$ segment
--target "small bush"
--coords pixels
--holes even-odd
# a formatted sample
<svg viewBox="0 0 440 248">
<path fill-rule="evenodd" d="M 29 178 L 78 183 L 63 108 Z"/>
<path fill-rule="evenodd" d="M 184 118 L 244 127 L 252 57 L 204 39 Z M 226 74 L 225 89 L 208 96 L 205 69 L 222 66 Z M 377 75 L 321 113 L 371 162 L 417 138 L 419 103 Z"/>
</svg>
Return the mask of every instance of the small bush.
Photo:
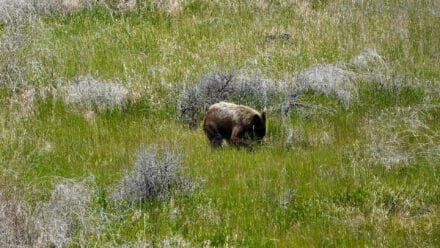
<svg viewBox="0 0 440 248">
<path fill-rule="evenodd" d="M 60 183 L 56 184 L 54 189 L 52 190 L 50 198 L 48 202 L 39 202 L 34 210 L 33 219 L 37 236 L 36 242 L 37 246 L 46 246 L 50 245 L 58 247 L 62 247 L 70 242 L 75 241 L 79 242 L 88 235 L 95 232 L 96 221 L 90 213 L 90 208 L 95 192 L 94 187 L 90 187 L 88 182 L 78 182 L 74 180 L 63 179 Z M 79 240 L 73 240 L 74 237 L 79 237 Z"/>
<path fill-rule="evenodd" d="M 90 209 L 90 206 L 95 192 L 94 187 L 89 187 L 90 179 L 83 182 L 78 182 L 74 180 L 63 179 L 62 181 L 56 184 L 48 201 L 37 202 L 33 208 L 26 202 L 21 200 L 16 197 L 8 197 L 0 191 L 0 247 L 62 247 L 71 243 L 83 244 L 86 237 L 91 234 L 97 232 L 97 220 Z"/>
<path fill-rule="evenodd" d="M 377 73 L 380 71 L 384 72 L 390 70 L 389 67 L 382 56 L 378 54 L 378 53 L 375 49 L 369 48 L 367 48 L 359 54 L 355 56 L 349 61 L 348 65 L 352 67 L 355 70 L 359 72 L 370 72 Z"/>
<path fill-rule="evenodd" d="M 4 86 L 10 91 L 15 93 L 28 85 L 26 75 L 33 70 L 30 67 L 30 58 L 24 59 L 22 53 L 23 49 L 31 44 L 32 40 L 32 35 L 19 28 L 11 28 L 4 31 L 0 36 L 0 85 Z"/>
<path fill-rule="evenodd" d="M 178 119 L 186 123 L 189 127 L 193 129 L 197 128 L 198 124 L 198 116 L 201 106 L 199 106 L 198 93 L 197 87 L 193 86 L 190 86 L 183 89 L 180 93 L 177 101 L 177 105 Z"/>
<path fill-rule="evenodd" d="M 113 199 L 119 201 L 123 200 L 130 203 L 143 202 L 153 199 L 163 200 L 176 193 L 188 192 L 194 189 L 195 185 L 193 181 L 188 177 L 183 176 L 183 168 L 181 164 L 180 156 L 176 155 L 175 153 L 165 149 L 159 149 L 155 147 L 149 147 L 139 152 L 136 162 L 132 171 L 127 171 L 117 187 L 117 192 L 113 192 Z"/>
<path fill-rule="evenodd" d="M 204 75 L 198 83 L 194 85 L 189 85 L 180 92 L 177 103 L 178 114 L 178 118 L 192 128 L 196 128 L 199 120 L 201 116 L 208 107 L 213 104 L 222 101 L 230 101 L 235 103 L 247 105 L 257 109 L 262 110 L 268 107 L 280 108 L 281 103 L 283 102 L 284 96 L 283 88 L 271 80 L 254 77 L 243 74 L 238 75 L 232 71 L 228 72 L 221 72 Z"/>
<path fill-rule="evenodd" d="M 352 81 L 351 77 L 353 76 L 353 73 L 346 70 L 340 68 L 334 65 L 315 65 L 298 74 L 296 81 L 296 94 L 300 94 L 307 91 L 311 91 L 321 93 L 325 95 L 335 95 L 343 104 L 348 105 L 353 97 L 357 95 L 357 89 Z"/>
<path fill-rule="evenodd" d="M 100 111 L 110 109 L 120 109 L 127 103 L 129 91 L 123 86 L 113 82 L 95 79 L 90 76 L 85 77 L 80 77 L 72 84 L 61 87 L 62 96 L 68 104 L 72 104 L 87 110 L 95 110 Z"/>
<path fill-rule="evenodd" d="M 392 72 L 385 60 L 374 49 L 368 48 L 355 56 L 348 62 L 336 62 L 332 64 L 316 64 L 300 72 L 294 77 L 293 86 L 293 95 L 300 95 L 305 92 L 310 91 L 320 93 L 328 96 L 333 95 L 337 97 L 342 104 L 349 105 L 352 100 L 358 97 L 358 92 L 361 82 L 373 82 L 385 87 L 399 87 L 404 85 L 400 82 L 398 83 L 392 79 Z"/>
</svg>

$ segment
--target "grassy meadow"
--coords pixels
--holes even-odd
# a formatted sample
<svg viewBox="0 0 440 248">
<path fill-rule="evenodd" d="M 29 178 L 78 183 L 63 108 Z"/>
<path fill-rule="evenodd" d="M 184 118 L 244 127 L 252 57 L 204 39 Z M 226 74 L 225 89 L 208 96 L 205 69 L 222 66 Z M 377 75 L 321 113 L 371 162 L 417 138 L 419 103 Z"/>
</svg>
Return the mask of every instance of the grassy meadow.
<svg viewBox="0 0 440 248">
<path fill-rule="evenodd" d="M 311 0 L 276 1 L 140 0 L 77 1 L 33 0 L 0 0 L 0 247 L 440 247 L 440 24 L 440 3 L 436 1 L 396 0 L 387 1 Z M 267 133 L 262 145 L 239 149 L 226 143 L 221 149 L 212 149 L 201 127 L 204 110 L 217 99 L 232 101 L 268 111 Z M 228 94 L 215 90 L 228 76 L 232 77 Z"/>
</svg>

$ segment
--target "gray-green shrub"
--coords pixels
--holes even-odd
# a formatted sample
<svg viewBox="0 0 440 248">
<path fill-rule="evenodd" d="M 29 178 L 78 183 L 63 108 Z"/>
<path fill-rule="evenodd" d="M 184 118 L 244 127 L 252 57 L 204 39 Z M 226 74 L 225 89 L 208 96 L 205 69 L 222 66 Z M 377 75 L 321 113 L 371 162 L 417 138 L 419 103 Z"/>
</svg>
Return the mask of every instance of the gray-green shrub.
<svg viewBox="0 0 440 248">
<path fill-rule="evenodd" d="M 183 168 L 180 156 L 171 150 L 150 146 L 143 149 L 138 153 L 134 168 L 130 171 L 126 171 L 123 177 L 116 188 L 117 190 L 112 194 L 114 199 L 118 201 L 125 201 L 129 203 L 144 202 L 148 200 L 155 199 L 164 200 L 176 193 L 183 193 L 192 191 L 196 186 L 195 182 L 183 174 Z"/>
<path fill-rule="evenodd" d="M 78 77 L 73 83 L 61 87 L 61 94 L 66 102 L 84 109 L 91 110 L 96 110 L 100 111 L 108 109 L 120 109 L 127 103 L 129 90 L 120 84 L 110 81 L 96 79 L 90 76 L 86 76 L 84 77 Z"/>
</svg>

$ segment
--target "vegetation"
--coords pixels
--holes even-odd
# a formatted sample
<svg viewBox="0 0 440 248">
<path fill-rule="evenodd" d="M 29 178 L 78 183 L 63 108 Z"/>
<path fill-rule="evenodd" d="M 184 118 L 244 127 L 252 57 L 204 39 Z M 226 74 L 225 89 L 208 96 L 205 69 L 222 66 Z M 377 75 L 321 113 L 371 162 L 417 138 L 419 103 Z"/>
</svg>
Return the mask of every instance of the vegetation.
<svg viewBox="0 0 440 248">
<path fill-rule="evenodd" d="M 111 247 L 116 246 L 139 247 L 256 247 L 373 246 L 440 247 L 440 30 L 440 6 L 437 1 L 373 1 L 323 0 L 303 1 L 113 0 L 103 1 L 81 0 L 0 0 L 0 247 Z M 206 108 L 217 100 L 226 100 L 249 105 L 268 114 L 267 134 L 263 145 L 241 150 L 228 145 L 212 150 L 199 124 Z"/>
</svg>

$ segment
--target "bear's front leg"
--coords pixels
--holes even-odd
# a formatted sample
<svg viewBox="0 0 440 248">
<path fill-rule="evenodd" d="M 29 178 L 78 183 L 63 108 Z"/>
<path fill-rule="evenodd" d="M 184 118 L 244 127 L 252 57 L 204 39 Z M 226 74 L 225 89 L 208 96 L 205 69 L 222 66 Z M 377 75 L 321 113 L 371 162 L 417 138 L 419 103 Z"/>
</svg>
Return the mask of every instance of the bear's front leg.
<svg viewBox="0 0 440 248">
<path fill-rule="evenodd" d="M 230 139 L 233 144 L 235 144 L 238 148 L 241 144 L 242 145 L 248 146 L 250 144 L 245 140 L 244 135 L 245 137 L 245 132 L 244 128 L 240 127 L 234 127 L 232 131 L 231 137 Z"/>
</svg>

